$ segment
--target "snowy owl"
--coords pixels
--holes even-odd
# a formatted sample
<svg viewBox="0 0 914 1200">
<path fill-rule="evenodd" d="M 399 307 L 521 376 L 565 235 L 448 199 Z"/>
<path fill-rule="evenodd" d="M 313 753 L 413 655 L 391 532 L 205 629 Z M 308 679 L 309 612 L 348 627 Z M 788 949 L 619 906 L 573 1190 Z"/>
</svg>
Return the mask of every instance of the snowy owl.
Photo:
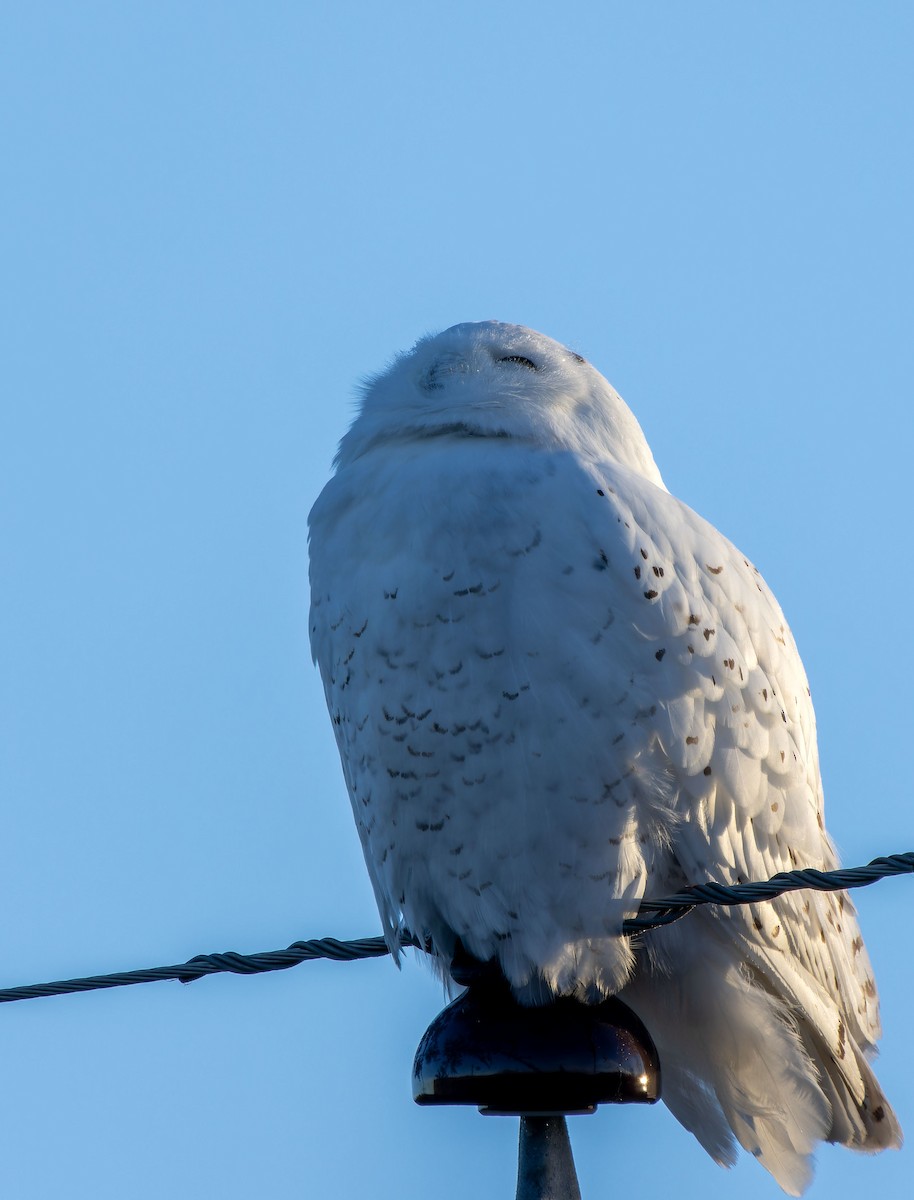
<svg viewBox="0 0 914 1200">
<path fill-rule="evenodd" d="M 528 328 L 491 321 L 461 324 L 423 340 L 366 386 L 359 414 L 341 443 L 334 476 L 311 511 L 311 635 L 364 853 L 391 950 L 404 924 L 448 963 L 459 942 L 478 960 L 497 959 L 518 997 L 528 1003 L 564 993 L 595 1001 L 617 993 L 644 1021 L 660 1051 L 666 1104 L 720 1164 L 735 1161 L 735 1137 L 794 1196 L 810 1182 L 813 1146 L 822 1139 L 869 1151 L 901 1144 L 900 1127 L 868 1063 L 880 1030 L 875 985 L 852 905 L 844 894 L 801 892 L 752 908 L 704 909 L 633 944 L 619 929 L 641 902 L 711 878 L 729 885 L 800 866 L 831 869 L 837 860 L 824 826 L 814 715 L 803 667 L 781 610 L 755 567 L 727 539 L 666 490 L 641 428 L 619 395 L 580 355 Z"/>
</svg>

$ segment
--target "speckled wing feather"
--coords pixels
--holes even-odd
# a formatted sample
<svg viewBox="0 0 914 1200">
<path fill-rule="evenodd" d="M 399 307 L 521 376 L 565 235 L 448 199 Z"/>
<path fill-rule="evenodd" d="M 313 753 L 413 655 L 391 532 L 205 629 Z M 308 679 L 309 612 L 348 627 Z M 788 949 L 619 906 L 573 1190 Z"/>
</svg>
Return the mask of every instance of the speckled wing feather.
<svg viewBox="0 0 914 1200">
<path fill-rule="evenodd" d="M 636 582 L 649 581 L 642 594 L 652 611 L 638 626 L 671 679 L 658 683 L 654 747 L 667 759 L 676 777 L 678 822 L 672 846 L 671 888 L 710 878 L 726 884 L 762 879 L 797 866 L 831 869 L 837 860 L 824 826 L 814 715 L 805 673 L 784 616 L 756 568 L 720 534 L 685 506 L 641 481 L 628 480 L 624 500 L 611 493 L 623 527 L 630 531 L 629 557 Z M 866 1061 L 880 1032 L 875 986 L 853 907 L 845 894 L 808 892 L 788 895 L 770 904 L 697 915 L 693 928 L 648 938 L 655 961 L 684 981 L 706 946 L 732 945 L 740 971 L 773 1001 L 777 1018 L 797 1032 L 797 1056 L 810 1058 L 827 1101 L 813 1136 L 871 1148 L 896 1144 L 901 1134 Z M 744 1130 L 743 1144 L 764 1158 L 755 1137 Z M 711 975 L 696 981 L 701 994 L 708 992 Z M 635 980 L 631 996 L 644 994 L 644 982 Z M 648 1002 L 658 1028 L 657 1003 Z M 681 1011 L 668 1018 L 678 1027 Z"/>
</svg>

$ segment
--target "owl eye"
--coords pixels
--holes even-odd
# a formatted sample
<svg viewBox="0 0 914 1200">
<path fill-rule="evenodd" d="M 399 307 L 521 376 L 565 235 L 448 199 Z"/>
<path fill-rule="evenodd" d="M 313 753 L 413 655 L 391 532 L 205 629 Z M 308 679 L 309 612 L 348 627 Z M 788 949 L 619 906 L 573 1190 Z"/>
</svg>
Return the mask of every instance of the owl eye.
<svg viewBox="0 0 914 1200">
<path fill-rule="evenodd" d="M 524 356 L 516 355 L 511 355 L 500 358 L 496 361 L 514 363 L 525 367 L 533 371 L 537 371 L 538 367 L 530 360 Z"/>
</svg>

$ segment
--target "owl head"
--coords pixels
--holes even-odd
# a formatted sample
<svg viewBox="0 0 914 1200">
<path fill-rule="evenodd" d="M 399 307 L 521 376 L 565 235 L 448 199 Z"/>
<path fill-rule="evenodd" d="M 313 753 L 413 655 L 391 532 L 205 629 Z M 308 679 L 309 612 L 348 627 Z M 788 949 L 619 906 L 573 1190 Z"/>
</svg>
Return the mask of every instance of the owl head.
<svg viewBox="0 0 914 1200">
<path fill-rule="evenodd" d="M 343 466 L 384 443 L 444 438 L 497 438 L 513 440 L 533 448 L 566 449 L 602 460 L 609 458 L 663 487 L 648 445 L 636 418 L 612 386 L 583 357 L 552 339 L 526 327 L 492 321 L 459 324 L 419 340 L 411 350 L 398 356 L 388 369 L 365 383 L 359 413 L 341 444 L 337 462 Z"/>
</svg>

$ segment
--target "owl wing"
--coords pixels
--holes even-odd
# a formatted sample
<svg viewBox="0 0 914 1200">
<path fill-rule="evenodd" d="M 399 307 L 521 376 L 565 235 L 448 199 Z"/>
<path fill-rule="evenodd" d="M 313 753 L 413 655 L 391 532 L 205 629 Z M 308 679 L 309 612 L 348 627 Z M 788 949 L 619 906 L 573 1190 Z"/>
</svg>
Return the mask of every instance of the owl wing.
<svg viewBox="0 0 914 1200">
<path fill-rule="evenodd" d="M 632 574 L 645 602 L 636 627 L 645 640 L 648 669 L 659 666 L 656 711 L 652 718 L 656 744 L 677 778 L 678 814 L 667 882 L 672 889 L 710 879 L 725 884 L 759 880 L 799 867 L 834 869 L 838 859 L 825 829 L 814 715 L 808 684 L 795 643 L 778 604 L 756 568 L 715 529 L 667 493 L 639 480 L 626 480 L 625 500 L 611 496 L 627 538 Z M 798 1031 L 831 1107 L 832 1139 L 871 1146 L 892 1144 L 901 1136 L 865 1060 L 880 1033 L 877 994 L 854 910 L 845 894 L 803 891 L 766 904 L 715 909 L 696 918 L 730 949 L 742 972 L 771 997 Z M 665 941 L 675 956 L 693 953 L 696 934 L 688 930 L 689 917 L 670 939 L 659 931 L 647 939 L 662 957 Z"/>
</svg>

